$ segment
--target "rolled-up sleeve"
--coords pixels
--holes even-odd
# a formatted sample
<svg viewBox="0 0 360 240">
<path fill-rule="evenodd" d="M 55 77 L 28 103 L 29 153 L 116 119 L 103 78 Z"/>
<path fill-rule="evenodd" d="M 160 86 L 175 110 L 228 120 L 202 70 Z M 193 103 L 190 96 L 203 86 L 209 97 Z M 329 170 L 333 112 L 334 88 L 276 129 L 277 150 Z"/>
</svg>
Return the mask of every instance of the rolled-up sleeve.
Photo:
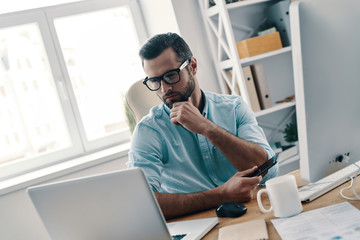
<svg viewBox="0 0 360 240">
<path fill-rule="evenodd" d="M 250 110 L 249 106 L 243 103 L 239 103 L 235 110 L 237 117 L 237 136 L 249 142 L 251 142 L 263 147 L 267 154 L 268 160 L 275 155 L 274 151 L 272 150 L 267 141 L 264 133 L 262 129 L 258 124 L 253 112 Z"/>
<path fill-rule="evenodd" d="M 149 183 L 151 187 L 154 192 L 158 192 L 161 187 L 161 177 L 163 169 L 163 162 L 161 161 L 163 152 L 162 153 L 163 145 L 162 147 L 163 141 L 161 135 L 154 129 L 144 124 L 138 124 L 133 133 L 131 145 L 129 153 L 129 159 L 127 163 L 128 168 L 134 167 L 138 167 L 143 169 Z"/>
</svg>

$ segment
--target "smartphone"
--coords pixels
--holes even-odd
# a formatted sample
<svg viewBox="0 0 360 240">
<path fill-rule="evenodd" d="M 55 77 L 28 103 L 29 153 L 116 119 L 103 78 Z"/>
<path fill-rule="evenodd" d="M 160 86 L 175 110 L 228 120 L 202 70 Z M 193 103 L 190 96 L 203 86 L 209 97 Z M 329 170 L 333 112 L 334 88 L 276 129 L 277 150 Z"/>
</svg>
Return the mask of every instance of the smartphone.
<svg viewBox="0 0 360 240">
<path fill-rule="evenodd" d="M 246 175 L 246 177 L 253 177 L 262 175 L 263 173 L 267 171 L 273 166 L 277 163 L 277 159 L 279 154 L 277 152 L 273 157 L 260 166 L 258 168 L 256 171 L 249 175 Z"/>
</svg>

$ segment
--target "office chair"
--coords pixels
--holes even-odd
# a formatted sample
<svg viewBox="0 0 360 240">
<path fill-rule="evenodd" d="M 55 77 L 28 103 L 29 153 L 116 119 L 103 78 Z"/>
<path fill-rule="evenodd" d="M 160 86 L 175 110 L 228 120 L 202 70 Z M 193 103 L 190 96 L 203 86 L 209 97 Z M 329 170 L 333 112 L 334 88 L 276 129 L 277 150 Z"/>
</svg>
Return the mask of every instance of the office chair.
<svg viewBox="0 0 360 240">
<path fill-rule="evenodd" d="M 142 82 L 144 80 L 140 80 L 131 85 L 125 94 L 125 101 L 126 107 L 130 128 L 132 131 L 135 126 L 143 117 L 149 113 L 150 108 L 161 103 L 163 103 L 156 94 L 157 93 L 149 91 L 146 87 Z M 129 111 L 132 116 L 129 116 Z"/>
</svg>

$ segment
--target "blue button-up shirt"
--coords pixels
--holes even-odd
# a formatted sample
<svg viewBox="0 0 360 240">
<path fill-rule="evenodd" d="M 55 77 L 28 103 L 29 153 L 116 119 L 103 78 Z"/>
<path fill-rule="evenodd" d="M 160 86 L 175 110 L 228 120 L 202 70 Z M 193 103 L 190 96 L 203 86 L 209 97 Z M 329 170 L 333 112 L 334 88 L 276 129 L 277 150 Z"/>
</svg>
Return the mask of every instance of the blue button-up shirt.
<svg viewBox="0 0 360 240">
<path fill-rule="evenodd" d="M 132 142 L 129 155 L 128 167 L 139 167 L 143 169 L 147 177 L 148 181 L 154 192 L 177 193 L 189 193 L 205 191 L 221 185 L 227 181 L 238 171 L 214 145 L 210 141 L 200 134 L 193 133 L 181 126 L 175 126 L 170 119 L 170 110 L 165 104 L 161 104 L 151 109 L 149 115 L 145 116 L 138 124 L 135 129 L 132 138 Z M 205 117 L 230 133 L 245 140 L 262 146 L 266 151 L 269 159 L 275 155 L 267 141 L 263 131 L 258 125 L 253 113 L 247 104 L 245 104 L 239 96 L 222 95 L 206 92 L 204 102 L 204 109 L 202 113 Z M 267 179 L 276 176 L 278 169 L 277 165 L 270 169 L 267 175 L 263 178 L 263 182 Z"/>
</svg>

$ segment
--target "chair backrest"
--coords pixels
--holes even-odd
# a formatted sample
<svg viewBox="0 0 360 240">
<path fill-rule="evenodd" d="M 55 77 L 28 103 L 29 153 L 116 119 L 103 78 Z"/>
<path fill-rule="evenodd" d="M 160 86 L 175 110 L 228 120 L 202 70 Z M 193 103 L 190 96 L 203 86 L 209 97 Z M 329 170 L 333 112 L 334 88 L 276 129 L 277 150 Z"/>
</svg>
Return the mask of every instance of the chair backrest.
<svg viewBox="0 0 360 240">
<path fill-rule="evenodd" d="M 154 106 L 159 104 L 162 103 L 162 102 L 156 94 L 157 93 L 149 91 L 142 82 L 144 80 L 140 80 L 136 82 L 126 91 L 125 96 L 126 103 L 128 107 L 135 119 L 135 122 L 138 123 L 142 118 L 143 117 L 148 114 L 150 109 Z"/>
</svg>

